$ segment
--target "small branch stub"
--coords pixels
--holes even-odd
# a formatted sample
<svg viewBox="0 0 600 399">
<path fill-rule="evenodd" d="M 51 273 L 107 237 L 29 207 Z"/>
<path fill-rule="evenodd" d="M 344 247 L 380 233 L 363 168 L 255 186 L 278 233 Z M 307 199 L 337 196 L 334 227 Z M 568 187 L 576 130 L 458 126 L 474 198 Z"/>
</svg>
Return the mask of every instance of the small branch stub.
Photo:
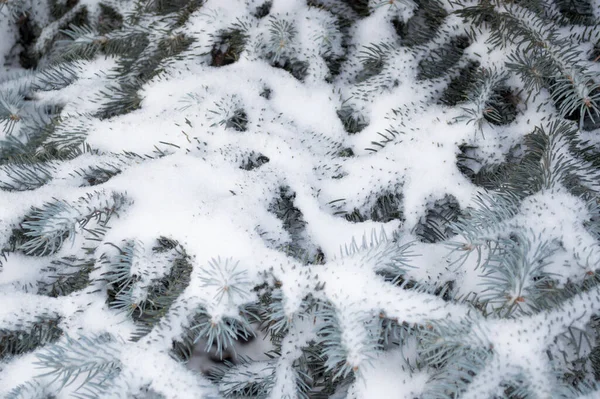
<svg viewBox="0 0 600 399">
<path fill-rule="evenodd" d="M 105 36 L 101 36 L 93 41 L 94 44 L 99 45 L 104 45 L 108 42 L 108 38 Z"/>
</svg>

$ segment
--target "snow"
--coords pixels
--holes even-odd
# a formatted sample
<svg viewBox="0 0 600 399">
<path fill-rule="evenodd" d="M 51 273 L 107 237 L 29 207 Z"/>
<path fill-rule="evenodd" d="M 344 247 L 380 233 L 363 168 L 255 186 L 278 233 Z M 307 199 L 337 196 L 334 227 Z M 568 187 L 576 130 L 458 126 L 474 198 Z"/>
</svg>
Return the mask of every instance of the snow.
<svg viewBox="0 0 600 399">
<path fill-rule="evenodd" d="M 361 378 L 354 383 L 350 389 L 348 396 L 349 398 L 374 399 L 412 399 L 419 396 L 425 387 L 429 376 L 424 372 L 414 373 L 409 372 L 401 352 L 396 350 L 381 355 L 377 360 L 377 365 L 371 369 L 365 371 Z"/>
<path fill-rule="evenodd" d="M 197 39 L 194 49 L 164 65 L 164 73 L 146 83 L 140 91 L 141 107 L 127 114 L 101 119 L 92 116 L 107 102 L 101 93 L 118 64 L 116 58 L 101 56 L 76 64 L 77 80 L 61 89 L 36 91 L 35 98 L 40 104 L 61 104 L 63 121 L 54 133 L 67 133 L 80 123 L 86 133 L 84 144 L 93 149 L 67 161 L 49 165 L 51 181 L 32 191 L 0 191 L 0 240 L 4 245 L 31 209 L 60 199 L 72 204 L 51 227 L 70 225 L 69 239 L 50 257 L 34 257 L 12 252 L 2 259 L 0 273 L 0 329 L 17 330 L 45 315 L 60 316 L 59 328 L 72 337 L 109 333 L 116 338 L 121 372 L 107 398 L 147 386 L 168 398 L 218 395 L 203 374 L 211 364 L 204 337 L 196 343 L 192 360 L 185 366 L 168 356 L 172 345 L 191 324 L 194 313 L 204 307 L 214 323 L 240 317 L 240 308 L 258 300 L 258 293 L 249 290 L 268 279 L 279 283 L 285 314 L 292 326 L 282 347 L 272 395 L 295 395 L 289 388 L 295 379 L 293 364 L 302 354 L 300 348 L 316 338 L 316 328 L 303 305 L 307 295 L 336 309 L 347 363 L 360 372 L 348 392 L 348 398 L 413 398 L 425 391 L 431 376 L 410 366 L 399 348 L 372 355 L 372 327 L 381 314 L 400 323 L 423 325 L 431 321 L 460 322 L 476 311 L 466 303 L 447 301 L 431 293 L 440 283 L 456 281 L 456 295 L 462 298 L 485 294 L 485 271 L 474 252 L 491 253 L 483 245 L 463 259 L 464 253 L 440 244 L 415 243 L 404 278 L 427 282 L 418 290 L 407 290 L 384 280 L 380 265 L 393 260 L 388 249 L 416 240 L 414 232 L 433 203 L 452 196 L 463 210 L 476 205 L 474 198 L 485 191 L 472 183 L 456 166 L 461 145 L 477 147 L 477 155 L 493 165 L 504 161 L 511 148 L 557 112 L 545 103 L 549 93 L 542 93 L 507 126 L 485 125 L 481 130 L 460 120 L 462 109 L 435 104 L 433 93 L 448 83 L 439 79 L 426 86 L 416 80 L 419 59 L 427 48 L 386 52 L 382 75 L 395 77 L 388 82 L 380 76 L 354 83 L 362 65 L 348 65 L 339 76 L 326 83 L 327 68 L 322 55 L 342 55 L 342 35 L 332 31 L 335 18 L 324 8 L 308 7 L 305 1 L 274 0 L 270 15 L 298 25 L 295 36 L 280 49 L 281 64 L 295 56 L 310 65 L 303 82 L 271 63 L 269 50 L 256 44 L 268 37 L 272 19 L 249 16 L 262 1 L 209 0 L 188 21 L 189 35 Z M 561 245 L 548 270 L 563 284 L 571 280 L 579 281 L 600 262 L 599 241 L 583 225 L 591 218 L 589 205 L 558 184 L 525 198 L 513 218 L 482 228 L 484 239 L 504 238 L 518 229 Z M 147 297 L 150 284 L 170 273 L 175 253 L 156 254 L 151 249 L 160 236 L 179 242 L 192 266 L 190 282 L 154 329 L 139 342 L 123 344 L 137 331 L 131 319 L 106 304 L 108 262 L 97 261 L 117 252 L 114 247 L 134 241 L 136 248 L 131 274 L 137 278 L 132 296 L 139 302 Z M 87 289 L 55 298 L 34 295 L 35 287 L 51 263 L 74 253 L 91 239 L 81 223 L 95 209 L 105 209 L 114 192 L 123 196 L 124 204 L 91 252 L 96 259 Z M 543 369 L 541 355 L 561 329 L 542 330 L 542 315 L 527 320 L 539 330 L 529 333 L 517 321 L 505 320 L 483 325 L 502 371 Z M 397 1 L 392 5 L 380 5 L 350 28 L 349 57 L 356 59 L 365 46 L 392 42 L 396 36 L 391 19 L 408 20 L 415 11 L 411 1 Z M 305 247 L 322 255 L 323 264 L 305 265 L 282 250 L 294 239 L 272 208 L 282 186 L 293 192 L 293 206 L 302 213 Z M 207 65 L 213 39 L 240 19 L 248 23 L 248 43 L 237 62 L 218 68 Z M 382 194 L 401 194 L 402 220 L 351 222 L 335 211 L 369 213 Z M 0 378 L 0 395 L 37 375 L 34 353 L 7 360 Z M 479 59 L 485 68 L 504 68 L 506 50 L 490 50 L 485 31 L 466 51 L 466 57 Z M 350 105 L 370 123 L 362 132 L 349 136 L 337 114 L 343 104 Z M 246 356 L 262 362 L 273 347 L 261 333 L 231 358 Z M 82 175 L 94 165 L 108 165 L 121 171 L 98 187 L 89 187 Z M 427 46 L 436 47 L 463 33 L 458 16 L 446 19 L 443 31 Z M 241 274 L 238 280 L 210 274 L 210 266 L 221 262 L 234 265 Z M 240 167 L 252 153 L 267 157 L 269 162 L 250 171 Z M 571 323 L 586 312 L 576 307 L 584 302 L 597 311 L 599 302 L 573 299 Z M 232 129 L 226 122 L 238 110 L 246 114 L 245 129 Z M 13 34 L 6 19 L 0 19 L 0 38 Z M 39 47 L 54 36 L 57 23 L 43 32 Z M 247 295 L 223 295 L 235 283 Z M 1 40 L 0 55 L 8 54 L 12 41 Z M 512 331 L 519 330 L 530 339 L 515 342 Z M 96 9 L 98 1 L 84 0 L 78 6 Z M 513 77 L 505 84 L 516 89 L 524 83 Z M 386 129 L 398 132 L 379 146 Z M 65 399 L 74 387 L 63 390 L 56 398 Z M 452 239 L 469 245 L 467 234 Z M 0 166 L 0 178 L 9 180 L 9 173 Z M 269 100 L 260 95 L 266 87 L 271 91 Z M 338 155 L 349 148 L 355 156 Z M 591 176 L 590 188 L 599 188 Z"/>
</svg>

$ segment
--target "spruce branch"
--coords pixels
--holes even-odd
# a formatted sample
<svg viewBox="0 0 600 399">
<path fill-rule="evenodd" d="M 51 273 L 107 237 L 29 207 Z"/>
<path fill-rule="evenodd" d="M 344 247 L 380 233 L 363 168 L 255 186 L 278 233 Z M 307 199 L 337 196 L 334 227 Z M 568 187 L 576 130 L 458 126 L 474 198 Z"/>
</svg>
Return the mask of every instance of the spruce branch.
<svg viewBox="0 0 600 399">
<path fill-rule="evenodd" d="M 496 70 L 488 70 L 482 69 L 480 73 L 477 77 L 477 82 L 473 85 L 473 89 L 469 94 L 465 106 L 461 107 L 465 113 L 459 119 L 465 120 L 467 125 L 471 123 L 477 128 L 479 132 L 482 132 L 483 124 L 487 121 L 498 124 L 502 122 L 503 117 L 499 108 L 500 99 L 497 91 L 504 83 L 508 77 L 506 73 L 501 73 Z"/>
<path fill-rule="evenodd" d="M 4 328 L 0 328 L 0 359 L 4 359 L 30 352 L 38 348 L 55 341 L 64 333 L 59 326 L 60 318 L 55 315 L 47 314 L 41 314 L 36 316 L 34 322 L 26 322 L 18 321 L 16 325 L 10 326 L 10 329 Z"/>
<path fill-rule="evenodd" d="M 275 383 L 275 375 L 277 364 L 275 361 L 265 362 L 253 362 L 249 359 L 242 359 L 241 364 L 234 364 L 225 360 L 223 366 L 212 369 L 210 373 L 210 378 L 218 384 L 220 393 L 229 398 L 233 398 L 243 396 L 262 398 L 268 397 L 272 390 Z"/>
<path fill-rule="evenodd" d="M 5 397 L 5 399 L 27 399 L 46 398 L 50 394 L 45 386 L 38 382 L 34 380 L 20 385 L 11 390 Z"/>
<path fill-rule="evenodd" d="M 108 333 L 94 336 L 82 336 L 77 339 L 66 336 L 64 341 L 46 347 L 37 356 L 38 360 L 36 364 L 44 373 L 38 377 L 53 376 L 55 381 L 59 381 L 62 387 L 81 381 L 80 376 L 84 379 L 76 390 L 82 389 L 100 394 L 109 387 L 109 382 L 119 374 L 121 366 L 117 340 Z"/>
<path fill-rule="evenodd" d="M 215 291 L 215 297 L 216 303 L 220 303 L 226 295 L 228 303 L 235 303 L 239 300 L 243 300 L 249 297 L 250 286 L 246 271 L 244 270 L 237 270 L 239 262 L 235 262 L 229 258 L 222 260 L 220 258 L 209 261 L 207 267 L 202 268 L 200 279 L 204 287 L 211 287 Z"/>
<path fill-rule="evenodd" d="M 179 243 L 163 237 L 157 241 L 157 246 L 153 248 L 154 253 L 167 255 L 171 263 L 169 273 L 163 277 L 158 279 L 153 279 L 148 287 L 143 287 L 148 290 L 145 299 L 137 305 L 132 315 L 137 325 L 137 330 L 131 340 L 137 341 L 147 334 L 154 328 L 160 329 L 170 327 L 165 322 L 166 316 L 175 302 L 189 285 L 193 267 L 189 257 Z"/>
<path fill-rule="evenodd" d="M 279 19 L 272 16 L 269 21 L 270 24 L 269 29 L 269 35 L 268 46 L 266 50 L 267 53 L 273 63 L 277 63 L 281 62 L 283 58 L 288 57 L 292 50 L 294 39 L 297 33 L 293 23 L 285 19 Z"/>
<path fill-rule="evenodd" d="M 558 249 L 557 243 L 544 241 L 539 237 L 531 237 L 517 236 L 509 240 L 501 240 L 496 248 L 490 255 L 483 269 L 482 284 L 484 289 L 479 299 L 489 306 L 501 317 L 512 317 L 516 314 L 528 314 L 551 308 L 555 305 L 550 298 L 558 294 L 555 285 L 554 276 L 543 269 L 551 263 L 551 259 Z"/>
<path fill-rule="evenodd" d="M 206 343 L 204 348 L 205 352 L 209 352 L 214 344 L 216 347 L 216 353 L 221 359 L 223 356 L 223 351 L 229 348 L 235 349 L 234 342 L 240 339 L 247 341 L 255 335 L 250 323 L 260 320 L 254 309 L 246 306 L 240 308 L 238 316 L 232 317 L 213 317 L 202 307 L 197 309 L 191 329 L 195 331 L 194 343 L 201 339 L 205 339 Z"/>
<path fill-rule="evenodd" d="M 376 352 L 380 350 L 379 335 L 379 322 L 378 317 L 351 310 L 351 304 L 341 309 L 328 304 L 322 304 L 316 313 L 321 322 L 317 335 L 317 343 L 322 346 L 323 355 L 326 359 L 324 365 L 326 369 L 332 373 L 332 379 L 345 378 L 352 374 L 358 373 L 361 367 L 368 367 L 369 363 L 375 358 Z"/>
<path fill-rule="evenodd" d="M 23 118 L 22 111 L 23 113 L 24 100 L 22 95 L 18 91 L 8 90 L 0 91 L 0 121 L 3 125 L 3 131 L 7 134 L 12 134 L 15 128 L 15 126 L 21 122 Z"/>
<path fill-rule="evenodd" d="M 94 221 L 101 226 L 106 225 L 112 216 L 125 206 L 126 200 L 124 196 L 115 193 L 110 195 L 101 192 L 80 198 L 75 204 L 56 199 L 52 202 L 47 202 L 42 208 L 34 208 L 21 224 L 23 240 L 19 244 L 18 248 L 28 255 L 43 256 L 57 252 L 69 237 L 72 241 L 79 230 L 94 234 L 94 229 L 86 230 L 88 223 Z"/>
<path fill-rule="evenodd" d="M 20 191 L 33 190 L 38 188 L 49 182 L 53 177 L 53 170 L 56 166 L 51 163 L 42 163 L 31 161 L 21 160 L 21 162 L 13 162 L 9 164 L 0 166 L 0 189 L 10 191 Z"/>
</svg>

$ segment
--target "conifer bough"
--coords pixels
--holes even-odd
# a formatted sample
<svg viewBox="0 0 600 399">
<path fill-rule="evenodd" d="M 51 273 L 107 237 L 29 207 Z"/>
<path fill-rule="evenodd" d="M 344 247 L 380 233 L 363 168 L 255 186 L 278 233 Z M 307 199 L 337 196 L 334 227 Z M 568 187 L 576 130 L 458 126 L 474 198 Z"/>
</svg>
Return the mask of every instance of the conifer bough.
<svg viewBox="0 0 600 399">
<path fill-rule="evenodd" d="M 443 399 L 474 398 L 596 398 L 600 391 L 600 0 L 0 0 L 0 396 L 13 399 L 86 398 L 400 398 Z"/>
</svg>

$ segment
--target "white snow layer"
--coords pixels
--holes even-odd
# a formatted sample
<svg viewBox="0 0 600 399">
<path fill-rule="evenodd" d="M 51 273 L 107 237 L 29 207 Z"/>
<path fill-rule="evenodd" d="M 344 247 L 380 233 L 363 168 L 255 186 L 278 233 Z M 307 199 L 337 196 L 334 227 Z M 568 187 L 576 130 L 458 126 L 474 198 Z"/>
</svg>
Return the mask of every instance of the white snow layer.
<svg viewBox="0 0 600 399">
<path fill-rule="evenodd" d="M 160 235 L 178 241 L 190 256 L 194 267 L 189 285 L 162 322 L 170 328 L 154 331 L 119 355 L 126 375 L 140 386 L 146 384 L 168 397 L 192 397 L 199 392 L 212 393 L 203 377 L 181 365 L 167 355 L 173 341 L 189 323 L 188 312 L 200 305 L 209 307 L 214 320 L 236 316 L 239 306 L 257 299 L 254 295 L 215 302 L 215 293 L 203 285 L 203 273 L 213 259 L 233 259 L 246 274 L 249 286 L 260 281 L 266 271 L 281 284 L 287 313 L 292 320 L 308 292 L 328 300 L 342 313 L 380 314 L 409 323 L 465 317 L 469 309 L 430 295 L 398 289 L 375 274 L 376 264 L 360 254 L 374 242 L 347 254 L 341 248 L 381 230 L 389 237 L 398 232 L 406 242 L 431 203 L 451 194 L 463 208 L 471 205 L 478 190 L 455 166 L 460 144 L 476 145 L 491 159 L 502 160 L 510 144 L 531 131 L 530 121 L 541 119 L 535 108 L 519 115 L 502 136 L 486 134 L 486 142 L 474 126 L 457 121 L 457 110 L 431 104 L 426 110 L 413 106 L 430 101 L 431 89 L 416 83 L 417 59 L 403 52 L 390 54 L 385 69 L 398 80 L 392 88 L 369 83 L 347 85 L 351 67 L 332 83 L 326 83 L 319 53 L 340 51 L 340 38 L 334 36 L 323 42 L 333 18 L 324 10 L 306 6 L 306 1 L 274 0 L 271 13 L 296 23 L 299 31 L 280 57 L 293 53 L 310 63 L 306 79 L 302 83 L 283 70 L 270 66 L 261 50 L 249 45 L 235 64 L 218 68 L 207 66 L 206 57 L 191 53 L 165 66 L 165 73 L 143 86 L 141 108 L 128 114 L 103 120 L 89 118 L 86 143 L 98 153 L 84 155 L 59 167 L 51 182 L 33 192 L 0 192 L 0 238 L 3 243 L 30 208 L 58 198 L 72 202 L 95 191 L 100 199 L 112 192 L 123 193 L 131 205 L 113 219 L 103 242 L 120 244 L 133 239 L 146 251 L 139 267 L 156 264 L 142 283 L 166 274 L 147 250 Z M 135 329 L 130 320 L 106 306 L 101 267 L 90 275 L 94 283 L 83 291 L 52 299 L 28 293 L 40 269 L 48 266 L 35 258 L 12 254 L 2 263 L 0 325 L 11 330 L 16 315 L 30 323 L 40 314 L 61 315 L 60 327 L 70 336 L 109 333 L 126 340 Z M 535 234 L 545 232 L 562 241 L 567 251 L 574 254 L 585 247 L 596 264 L 600 253 L 580 223 L 586 212 L 579 200 L 559 192 L 539 194 L 527 200 L 518 216 L 507 224 L 531 227 Z M 403 371 L 403 359 L 399 351 L 392 351 L 362 364 L 360 377 L 349 390 L 350 398 L 412 398 L 424 389 L 428 376 Z M 248 42 L 254 43 L 268 32 L 268 21 L 247 16 L 261 2 L 236 0 L 207 0 L 201 11 L 193 14 L 186 28 L 202 50 L 210 50 L 209 35 L 232 25 L 238 17 L 253 18 Z M 64 103 L 63 116 L 94 113 L 102 104 L 96 101 L 116 60 L 102 57 L 82 64 L 78 80 L 62 90 L 39 93 L 39 100 Z M 295 193 L 294 204 L 302 213 L 306 225 L 305 238 L 324 253 L 325 264 L 306 267 L 276 249 L 290 242 L 290 235 L 269 209 L 282 186 Z M 372 43 L 390 41 L 394 33 L 389 21 L 395 17 L 407 20 L 414 10 L 407 1 L 395 8 L 381 7 L 354 27 L 351 54 Z M 352 223 L 335 214 L 338 209 L 368 211 L 383 192 L 403 193 L 402 211 L 406 221 Z M 417 244 L 409 275 L 433 281 L 448 273 L 454 255 L 440 247 Z M 15 359 L 0 376 L 1 394 L 37 375 L 32 354 Z M 85 187 L 74 171 L 104 161 L 119 162 L 122 172 L 97 188 Z M 362 132 L 349 137 L 336 113 L 347 99 L 371 123 Z M 481 292 L 479 273 L 470 259 L 454 274 L 464 295 Z M 236 131 L 223 123 L 235 107 L 245 110 L 248 119 L 245 132 Z M 382 130 L 401 126 L 403 133 L 377 152 L 369 151 Z M 538 350 L 511 347 L 501 324 L 492 339 L 499 351 Z M 249 172 L 239 166 L 252 153 L 268 156 L 269 162 Z M 68 255 L 80 241 L 66 242 L 53 259 Z M 301 344 L 315 333 L 306 326 L 294 332 Z M 5 19 L 0 19 L 0 38 L 12 35 Z M 586 267 L 560 273 L 566 278 L 584 275 Z M 361 364 L 360 342 L 353 348 L 352 361 Z M 7 54 L 12 41 L 1 39 L 0 54 Z M 485 53 L 485 44 L 478 40 L 469 51 Z M 332 156 L 347 148 L 353 149 L 354 157 Z M 124 153 L 137 153 L 141 157 L 121 161 Z M 313 290 L 316 278 L 325 285 L 318 291 Z M 271 90 L 270 99 L 260 95 L 265 88 Z M 190 386 L 189 392 L 176 391 L 178 386 Z M 287 379 L 285 368 L 276 375 Z M 67 389 L 58 398 L 68 398 Z"/>
</svg>

